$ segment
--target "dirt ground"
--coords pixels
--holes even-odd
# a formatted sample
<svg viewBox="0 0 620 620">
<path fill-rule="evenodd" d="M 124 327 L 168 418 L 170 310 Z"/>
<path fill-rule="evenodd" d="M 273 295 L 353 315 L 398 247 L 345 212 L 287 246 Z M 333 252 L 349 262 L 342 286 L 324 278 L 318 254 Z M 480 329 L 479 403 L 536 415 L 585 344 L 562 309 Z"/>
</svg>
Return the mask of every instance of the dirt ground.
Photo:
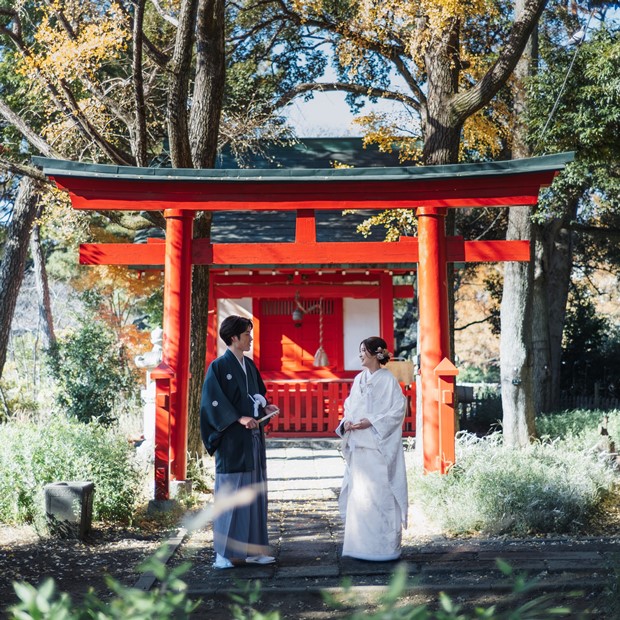
<svg viewBox="0 0 620 620">
<path fill-rule="evenodd" d="M 68 593 L 77 603 L 91 587 L 103 599 L 110 595 L 104 578 L 108 574 L 126 586 L 133 586 L 138 578 L 134 568 L 155 552 L 176 530 L 163 523 L 141 523 L 136 528 L 122 528 L 95 522 L 92 532 L 86 540 L 49 538 L 40 538 L 33 528 L 0 526 L 0 597 L 2 612 L 1 617 L 8 617 L 7 608 L 18 600 L 12 586 L 13 581 L 24 581 L 34 585 L 49 577 L 54 578 L 60 591 Z M 264 591 L 262 600 L 253 607 L 261 612 L 278 611 L 282 620 L 334 620 L 347 617 L 353 609 L 349 606 L 339 611 L 323 602 L 316 592 L 281 593 Z M 203 600 L 195 617 L 223 620 L 234 617 L 228 593 L 222 591 L 221 595 L 209 600 Z M 436 604 L 436 598 L 421 594 L 401 600 L 401 604 Z M 501 602 L 481 592 L 476 604 L 488 605 Z M 375 606 L 366 600 L 363 606 L 367 613 Z M 617 523 L 607 525 L 618 534 Z M 614 617 L 603 614 L 596 618 L 609 618 Z"/>
<path fill-rule="evenodd" d="M 47 577 L 53 577 L 59 590 L 68 593 L 77 603 L 91 587 L 102 599 L 111 596 L 104 577 L 109 575 L 126 586 L 134 586 L 139 576 L 135 570 L 140 563 L 153 555 L 163 542 L 176 532 L 179 515 L 155 518 L 145 518 L 132 527 L 122 527 L 96 522 L 86 540 L 40 537 L 34 528 L 28 526 L 18 527 L 0 526 L 0 617 L 8 617 L 6 609 L 17 601 L 13 586 L 13 581 L 22 581 L 37 585 Z M 258 607 L 262 611 L 277 610 L 283 619 L 334 619 L 347 616 L 345 612 L 339 613 L 317 599 L 316 591 L 305 596 L 298 593 L 284 596 L 275 592 L 265 596 Z M 620 508 L 615 502 L 606 506 L 598 522 L 584 535 L 616 537 L 620 534 Z M 196 617 L 211 620 L 233 618 L 227 593 L 223 593 L 219 600 L 204 601 Z M 421 514 L 410 513 L 410 521 L 416 523 L 415 533 L 420 539 L 437 537 L 438 533 Z M 404 600 L 403 603 L 428 603 L 427 598 L 421 595 L 419 599 Z M 488 604 L 493 600 L 481 600 L 477 603 Z M 368 611 L 372 606 L 365 606 Z"/>
<path fill-rule="evenodd" d="M 88 537 L 83 542 L 77 539 L 41 538 L 31 526 L 12 527 L 0 525 L 0 598 L 3 617 L 7 617 L 6 608 L 18 601 L 12 583 L 19 580 L 36 586 L 48 577 L 53 577 L 60 591 L 68 593 L 74 601 L 79 601 L 90 587 L 103 598 L 110 593 L 104 579 L 107 574 L 125 585 L 133 585 L 137 580 L 135 567 L 154 553 L 171 530 L 159 524 L 137 528 L 123 528 L 102 523 L 96 523 Z"/>
</svg>

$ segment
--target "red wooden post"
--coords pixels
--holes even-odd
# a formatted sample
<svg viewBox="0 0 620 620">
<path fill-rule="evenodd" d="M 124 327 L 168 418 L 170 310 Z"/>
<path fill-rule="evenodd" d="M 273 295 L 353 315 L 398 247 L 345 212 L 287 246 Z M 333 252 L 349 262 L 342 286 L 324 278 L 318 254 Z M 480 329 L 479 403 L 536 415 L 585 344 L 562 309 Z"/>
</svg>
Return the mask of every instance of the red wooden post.
<svg viewBox="0 0 620 620">
<path fill-rule="evenodd" d="M 209 275 L 209 306 L 207 333 L 206 368 L 217 356 L 218 330 L 217 301 L 215 293 L 214 273 L 211 271 Z"/>
<path fill-rule="evenodd" d="M 416 414 L 415 410 L 416 394 L 416 385 L 414 383 L 404 385 L 403 392 L 407 400 L 407 408 L 403 428 L 403 436 L 416 436 Z"/>
<path fill-rule="evenodd" d="M 455 378 L 459 371 L 448 358 L 444 358 L 433 371 L 437 381 L 436 396 L 438 403 L 438 418 L 439 424 L 437 465 L 435 469 L 444 475 L 455 462 L 455 408 Z"/>
<path fill-rule="evenodd" d="M 151 371 L 151 376 L 156 384 L 156 398 L 155 402 L 156 410 L 155 431 L 154 468 L 155 500 L 168 500 L 170 483 L 170 420 L 171 398 L 171 383 L 174 378 L 174 373 L 168 365 L 162 362 L 159 366 Z"/>
<path fill-rule="evenodd" d="M 434 370 L 443 358 L 449 358 L 449 334 L 446 247 L 446 239 L 444 223 L 446 208 L 421 208 L 417 209 L 418 225 L 418 248 L 419 254 L 418 287 L 420 338 L 419 346 L 422 387 L 422 434 L 424 471 L 439 471 L 439 409 L 437 400 L 433 397 L 436 385 Z"/>
<path fill-rule="evenodd" d="M 392 276 L 388 273 L 382 273 L 380 277 L 380 334 L 386 342 L 389 350 L 393 352 L 394 348 L 394 288 Z"/>
<path fill-rule="evenodd" d="M 189 373 L 191 295 L 192 261 L 192 233 L 194 213 L 186 210 L 168 209 L 163 213 L 167 221 L 165 263 L 164 310 L 164 330 L 163 353 L 164 360 L 175 374 L 171 380 L 170 417 L 170 472 L 173 479 L 185 481 L 187 462 L 187 404 Z"/>
</svg>

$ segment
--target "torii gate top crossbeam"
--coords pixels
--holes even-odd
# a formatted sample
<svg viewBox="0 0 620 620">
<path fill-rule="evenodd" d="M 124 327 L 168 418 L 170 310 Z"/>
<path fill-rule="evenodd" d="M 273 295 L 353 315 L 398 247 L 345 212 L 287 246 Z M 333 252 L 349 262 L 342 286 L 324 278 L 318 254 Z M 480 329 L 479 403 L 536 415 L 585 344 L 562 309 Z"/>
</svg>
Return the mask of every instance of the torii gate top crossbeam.
<svg viewBox="0 0 620 620">
<path fill-rule="evenodd" d="M 525 205 L 536 205 L 540 187 L 550 184 L 554 177 L 573 157 L 572 152 L 511 161 L 439 166 L 389 168 L 362 168 L 321 170 L 282 169 L 272 170 L 208 170 L 157 168 L 141 168 L 79 163 L 35 157 L 32 162 L 42 167 L 46 175 L 53 178 L 60 188 L 69 191 L 74 208 L 90 210 L 163 210 L 172 208 L 190 211 L 328 209 L 364 208 L 471 207 Z"/>
</svg>

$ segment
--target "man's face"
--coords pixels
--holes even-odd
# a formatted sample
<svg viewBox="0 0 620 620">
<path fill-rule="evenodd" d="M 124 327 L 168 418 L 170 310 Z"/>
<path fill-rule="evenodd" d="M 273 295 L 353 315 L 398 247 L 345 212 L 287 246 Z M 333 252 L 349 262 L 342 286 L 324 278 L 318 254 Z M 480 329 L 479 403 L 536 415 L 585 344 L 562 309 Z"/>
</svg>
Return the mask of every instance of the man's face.
<svg viewBox="0 0 620 620">
<path fill-rule="evenodd" d="M 250 327 L 244 332 L 238 336 L 233 336 L 233 342 L 239 350 L 244 351 L 250 351 L 251 349 L 253 339 L 251 333 L 251 329 Z"/>
</svg>

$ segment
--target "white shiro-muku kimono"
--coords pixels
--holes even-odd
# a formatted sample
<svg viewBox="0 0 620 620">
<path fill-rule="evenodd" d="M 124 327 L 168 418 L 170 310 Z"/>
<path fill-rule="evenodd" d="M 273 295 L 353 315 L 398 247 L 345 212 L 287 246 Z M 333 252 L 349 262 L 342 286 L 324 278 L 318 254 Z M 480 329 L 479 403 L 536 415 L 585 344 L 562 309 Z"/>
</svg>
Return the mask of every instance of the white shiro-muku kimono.
<svg viewBox="0 0 620 620">
<path fill-rule="evenodd" d="M 382 367 L 372 373 L 366 369 L 355 377 L 351 392 L 344 404 L 344 417 L 335 432 L 342 438 L 342 449 L 346 465 L 339 502 L 340 512 L 345 524 L 343 555 L 369 561 L 384 561 L 395 560 L 400 556 L 402 527 L 407 527 L 407 513 L 408 503 L 406 471 L 402 441 L 402 427 L 406 406 L 406 400 L 398 382 L 390 371 Z M 369 428 L 344 432 L 344 421 L 358 422 L 365 417 L 372 423 Z"/>
</svg>

